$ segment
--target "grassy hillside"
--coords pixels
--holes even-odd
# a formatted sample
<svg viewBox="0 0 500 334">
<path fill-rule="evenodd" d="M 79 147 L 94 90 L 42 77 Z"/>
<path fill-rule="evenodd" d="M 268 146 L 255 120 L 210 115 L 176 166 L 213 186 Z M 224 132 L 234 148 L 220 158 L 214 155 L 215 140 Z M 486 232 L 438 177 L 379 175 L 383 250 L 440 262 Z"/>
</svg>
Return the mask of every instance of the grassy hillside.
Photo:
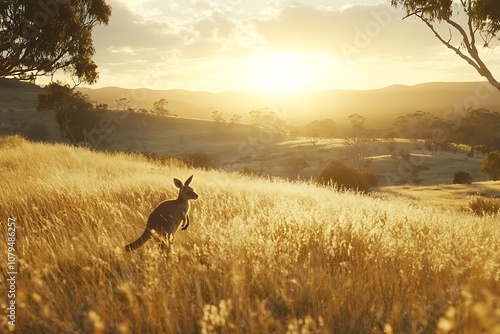
<svg viewBox="0 0 500 334">
<path fill-rule="evenodd" d="M 25 136 L 29 135 L 30 131 L 33 126 L 42 125 L 46 126 L 49 133 L 48 140 L 53 141 L 61 141 L 61 137 L 53 113 L 39 112 L 36 110 L 38 101 L 38 95 L 43 89 L 33 84 L 18 81 L 10 79 L 0 78 L 0 135 L 21 134 Z"/>
<path fill-rule="evenodd" d="M 316 178 L 328 162 L 334 158 L 346 159 L 345 149 L 342 139 L 319 139 L 316 143 L 307 138 L 258 130 L 245 124 L 227 124 L 223 125 L 207 120 L 170 117 L 149 116 L 133 113 L 108 111 L 106 115 L 116 124 L 116 135 L 113 140 L 99 148 L 103 150 L 151 153 L 158 156 L 174 156 L 182 159 L 192 154 L 203 152 L 209 154 L 214 167 L 232 171 L 247 169 L 267 175 L 305 179 Z M 0 135 L 13 134 L 21 134 L 29 138 L 35 138 L 32 127 L 37 125 L 46 126 L 48 133 L 48 141 L 62 142 L 57 124 L 52 113 L 36 112 L 37 98 L 40 88 L 31 84 L 4 79 L 0 81 Z M 405 150 L 413 155 L 412 162 L 424 168 L 418 178 L 419 185 L 451 184 L 454 172 L 461 170 L 470 172 L 475 182 L 487 181 L 485 175 L 480 174 L 482 157 L 469 158 L 464 155 L 470 148 L 462 147 L 457 153 L 447 152 L 430 153 L 421 141 L 398 139 L 390 142 L 396 144 L 395 153 Z M 409 176 L 407 165 L 401 160 L 390 155 L 388 140 L 377 140 L 367 144 L 364 152 L 372 162 L 372 166 L 381 176 L 379 185 L 383 186 L 409 183 L 413 181 Z M 433 90 L 449 97 L 459 86 L 462 93 L 475 85 L 460 84 L 456 86 L 443 84 L 426 84 L 413 87 L 391 87 L 381 90 L 364 92 L 364 94 L 383 94 L 384 98 L 379 99 L 353 96 L 351 101 L 385 101 L 390 104 L 389 93 L 395 91 L 394 96 L 400 98 L 405 97 L 407 102 L 426 100 L 409 98 L 415 93 L 430 94 Z M 227 99 L 238 106 L 251 109 L 244 98 L 241 94 L 232 93 L 216 94 L 199 92 L 195 94 L 191 92 L 178 90 L 170 92 L 183 101 L 196 102 L 203 106 L 216 106 L 221 96 L 236 96 L 235 100 Z M 116 94 L 113 99 L 118 98 L 131 90 L 108 88 L 93 91 L 100 94 L 93 97 L 104 103 L 106 96 Z M 470 186 L 463 186 L 464 192 L 469 194 L 472 190 Z M 402 193 L 399 188 L 391 188 L 390 192 Z M 464 196 L 454 196 L 454 201 Z M 500 191 L 497 183 L 497 196 Z M 332 101 L 327 105 L 336 105 Z M 372 113 L 377 114 L 375 107 Z M 162 95 L 154 95 L 159 99 Z"/>
<path fill-rule="evenodd" d="M 4 222 L 3 239 L 9 214 L 16 218 L 17 286 L 17 331 L 27 333 L 69 333 L 78 331 L 100 333 L 492 333 L 500 331 L 500 231 L 498 217 L 479 217 L 440 208 L 413 205 L 401 200 L 384 200 L 348 193 L 340 193 L 310 184 L 260 179 L 213 171 L 190 170 L 178 164 L 156 165 L 138 157 L 119 154 L 109 155 L 61 145 L 33 144 L 16 137 L 5 137 L 0 140 L 0 167 L 2 182 L 0 221 Z M 185 178 L 193 174 L 193 185 L 200 198 L 193 203 L 190 229 L 177 232 L 173 252 L 166 259 L 151 242 L 135 252 L 125 253 L 122 247 L 139 236 L 153 207 L 161 201 L 176 196 L 172 177 Z M 1 332 L 12 330 L 3 315 L 0 321 Z M 2 241 L 0 251 L 6 255 L 6 246 Z M 2 295 L 2 310 L 7 308 Z M 7 279 L 5 269 L 1 279 Z"/>
</svg>

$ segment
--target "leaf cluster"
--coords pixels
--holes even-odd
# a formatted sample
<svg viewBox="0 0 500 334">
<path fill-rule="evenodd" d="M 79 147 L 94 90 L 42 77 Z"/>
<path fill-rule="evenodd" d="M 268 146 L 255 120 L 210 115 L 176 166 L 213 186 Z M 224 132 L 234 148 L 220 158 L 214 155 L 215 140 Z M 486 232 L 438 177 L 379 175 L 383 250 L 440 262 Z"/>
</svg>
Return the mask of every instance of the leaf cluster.
<svg viewBox="0 0 500 334">
<path fill-rule="evenodd" d="M 462 12 L 471 18 L 473 27 L 478 30 L 487 35 L 489 39 L 495 37 L 500 30 L 500 2 L 496 0 L 462 0 L 458 1 L 448 0 L 391 0 L 392 7 L 402 7 L 406 12 L 408 16 L 415 15 L 430 22 L 438 21 L 438 22 L 450 20 L 454 14 L 458 14 Z"/>
<path fill-rule="evenodd" d="M 0 1 L 0 77 L 13 77 L 23 80 L 34 81 L 38 76 L 53 75 L 57 70 L 62 69 L 79 82 L 94 83 L 98 80 L 97 66 L 93 60 L 95 50 L 92 40 L 92 30 L 95 25 L 108 23 L 112 8 L 103 0 L 48 0 L 44 1 L 17 0 L 13 1 Z"/>
<path fill-rule="evenodd" d="M 266 108 L 262 108 L 257 110 L 253 110 L 248 113 L 251 119 L 251 124 L 256 127 L 259 128 L 277 132 L 283 132 L 286 126 L 284 121 L 273 111 Z"/>
</svg>

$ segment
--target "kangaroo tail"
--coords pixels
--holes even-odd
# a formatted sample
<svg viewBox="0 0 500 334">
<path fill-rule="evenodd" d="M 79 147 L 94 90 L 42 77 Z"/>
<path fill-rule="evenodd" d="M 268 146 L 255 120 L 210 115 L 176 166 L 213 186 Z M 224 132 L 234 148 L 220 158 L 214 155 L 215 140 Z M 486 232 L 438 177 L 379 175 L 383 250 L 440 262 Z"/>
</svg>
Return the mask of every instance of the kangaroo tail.
<svg viewBox="0 0 500 334">
<path fill-rule="evenodd" d="M 131 251 L 136 249 L 143 245 L 151 236 L 150 231 L 146 229 L 140 237 L 135 241 L 130 244 L 126 245 L 125 248 L 126 251 Z"/>
</svg>

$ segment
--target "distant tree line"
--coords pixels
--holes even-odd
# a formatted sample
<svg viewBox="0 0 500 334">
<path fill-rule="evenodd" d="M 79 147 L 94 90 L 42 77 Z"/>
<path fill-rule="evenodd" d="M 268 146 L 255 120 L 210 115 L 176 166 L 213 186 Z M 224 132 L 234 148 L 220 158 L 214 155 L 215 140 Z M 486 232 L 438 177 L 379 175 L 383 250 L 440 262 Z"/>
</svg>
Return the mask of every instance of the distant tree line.
<svg viewBox="0 0 500 334">
<path fill-rule="evenodd" d="M 471 147 L 470 155 L 477 153 L 483 154 L 495 150 L 500 150 L 500 112 L 483 109 L 469 109 L 462 115 L 450 119 L 436 116 L 430 113 L 419 110 L 396 118 L 390 128 L 380 129 L 371 129 L 365 126 L 365 118 L 357 114 L 353 114 L 348 117 L 352 127 L 339 126 L 331 119 L 313 121 L 295 133 L 311 139 L 314 143 L 321 138 L 345 138 L 358 142 L 365 139 L 376 138 L 404 138 L 418 140 L 424 140 L 428 149 L 434 153 L 440 150 L 449 150 L 451 144 L 464 144 Z"/>
<path fill-rule="evenodd" d="M 449 120 L 435 116 L 427 112 L 419 111 L 396 118 L 394 130 L 398 137 L 414 139 L 422 139 L 429 143 L 432 151 L 435 152 L 439 149 L 447 149 L 450 143 L 470 145 L 471 150 L 469 155 L 473 155 L 475 151 L 484 154 L 491 151 L 500 149 L 500 113 L 484 109 L 469 109 L 463 116 Z"/>
<path fill-rule="evenodd" d="M 371 161 L 368 157 L 367 145 L 370 141 L 380 138 L 403 138 L 424 141 L 425 148 L 435 154 L 440 150 L 447 151 L 454 147 L 456 151 L 459 144 L 469 145 L 470 151 L 466 154 L 471 158 L 476 153 L 484 156 L 481 172 L 488 175 L 491 180 L 498 180 L 500 176 L 500 113 L 482 109 L 470 109 L 462 117 L 449 120 L 444 119 L 423 111 L 418 111 L 396 118 L 391 128 L 378 130 L 368 129 L 365 124 L 366 118 L 357 114 L 353 114 L 348 117 L 352 127 L 334 127 L 334 122 L 315 121 L 308 124 L 303 131 L 306 136 L 313 136 L 315 141 L 311 140 L 314 146 L 320 135 L 319 129 L 321 124 L 329 124 L 336 133 L 333 137 L 344 137 L 344 155 L 342 164 L 338 161 L 333 161 L 321 171 L 318 182 L 323 183 L 335 183 L 339 187 L 364 191 L 377 184 L 378 178 L 374 172 L 369 169 Z M 424 165 L 412 162 L 411 153 L 403 150 L 397 153 L 395 141 L 390 141 L 387 146 L 392 156 L 401 160 L 407 175 L 415 184 L 420 182 L 419 173 L 429 168 Z M 454 174 L 453 183 L 472 183 L 472 178 L 470 173 L 459 171 Z"/>
</svg>

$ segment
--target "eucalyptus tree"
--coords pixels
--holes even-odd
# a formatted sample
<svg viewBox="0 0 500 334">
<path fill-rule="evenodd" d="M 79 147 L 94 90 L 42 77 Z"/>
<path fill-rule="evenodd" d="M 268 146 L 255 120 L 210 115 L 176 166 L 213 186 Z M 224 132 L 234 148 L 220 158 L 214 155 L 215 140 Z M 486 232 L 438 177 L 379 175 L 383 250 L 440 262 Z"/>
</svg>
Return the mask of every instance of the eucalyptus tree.
<svg viewBox="0 0 500 334">
<path fill-rule="evenodd" d="M 391 0 L 391 5 L 395 7 L 402 7 L 406 12 L 406 17 L 417 17 L 431 30 L 439 41 L 454 52 L 471 66 L 490 83 L 500 91 L 500 83 L 496 80 L 488 67 L 483 60 L 477 47 L 492 47 L 499 38 L 498 34 L 500 30 L 500 1 L 494 0 Z M 449 27 L 447 31 L 440 29 L 438 25 L 444 23 Z M 453 38 L 454 34 L 459 36 L 458 40 Z M 464 20 L 459 19 L 463 14 Z"/>
<path fill-rule="evenodd" d="M 76 83 L 84 82 L 92 84 L 98 80 L 97 66 L 93 59 L 95 52 L 92 37 L 92 29 L 99 24 L 107 25 L 111 14 L 111 7 L 103 0 L 0 0 L 0 77 L 8 77 L 22 80 L 33 81 L 40 76 L 52 76 L 57 70 L 62 70 L 72 77 Z"/>
</svg>

